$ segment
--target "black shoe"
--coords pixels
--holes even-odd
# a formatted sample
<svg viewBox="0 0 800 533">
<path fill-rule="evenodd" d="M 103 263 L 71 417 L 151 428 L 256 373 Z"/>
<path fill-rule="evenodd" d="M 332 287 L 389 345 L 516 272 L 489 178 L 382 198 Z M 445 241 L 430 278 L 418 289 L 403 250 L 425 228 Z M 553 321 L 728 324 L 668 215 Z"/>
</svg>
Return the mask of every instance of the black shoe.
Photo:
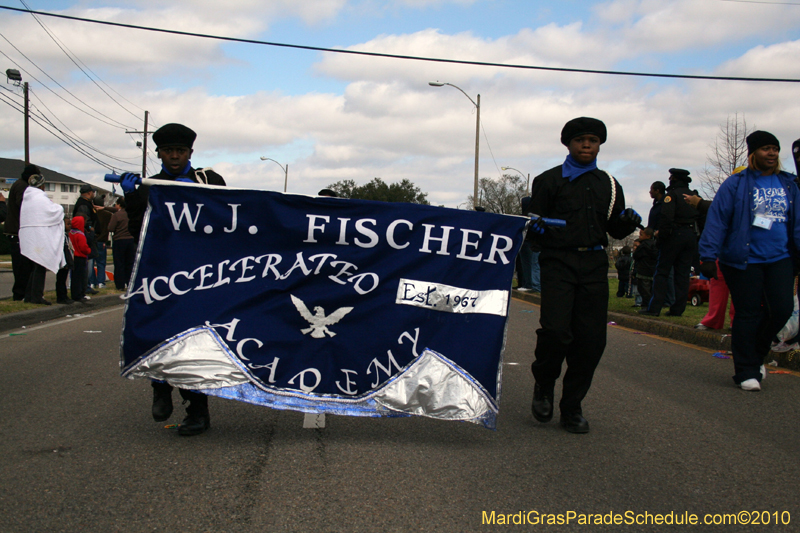
<svg viewBox="0 0 800 533">
<path fill-rule="evenodd" d="M 669 311 L 665 313 L 665 316 L 679 317 L 683 315 L 681 314 L 677 314 L 670 311 Z"/>
<path fill-rule="evenodd" d="M 49 306 L 52 305 L 51 302 L 43 298 L 33 302 L 35 304 L 41 305 L 45 305 Z"/>
<path fill-rule="evenodd" d="M 532 412 L 534 417 L 537 421 L 545 423 L 550 421 L 553 416 L 553 391 L 545 392 L 544 388 L 537 383 L 535 383 L 532 405 Z"/>
<path fill-rule="evenodd" d="M 100 292 L 96 290 L 91 288 L 89 288 L 86 290 L 86 294 L 93 295 L 99 294 L 97 293 Z"/>
<path fill-rule="evenodd" d="M 172 389 L 164 390 L 164 388 L 153 387 L 153 396 L 152 415 L 154 420 L 158 422 L 166 421 L 171 415 L 173 411 L 172 394 Z"/>
<path fill-rule="evenodd" d="M 589 432 L 589 422 L 584 418 L 580 412 L 576 412 L 571 414 L 561 414 L 560 425 L 567 431 L 571 433 L 583 434 Z"/>
<path fill-rule="evenodd" d="M 184 436 L 191 436 L 201 434 L 210 428 L 210 418 L 208 414 L 203 415 L 199 414 L 188 414 L 178 428 L 179 435 Z"/>
<path fill-rule="evenodd" d="M 68 298 L 64 299 L 58 299 L 57 302 L 59 304 L 69 305 L 74 303 L 75 302 L 71 299 Z"/>
<path fill-rule="evenodd" d="M 657 312 L 652 312 L 647 309 L 641 309 L 641 310 L 637 312 L 642 315 L 649 316 L 657 317 L 661 314 Z"/>
</svg>

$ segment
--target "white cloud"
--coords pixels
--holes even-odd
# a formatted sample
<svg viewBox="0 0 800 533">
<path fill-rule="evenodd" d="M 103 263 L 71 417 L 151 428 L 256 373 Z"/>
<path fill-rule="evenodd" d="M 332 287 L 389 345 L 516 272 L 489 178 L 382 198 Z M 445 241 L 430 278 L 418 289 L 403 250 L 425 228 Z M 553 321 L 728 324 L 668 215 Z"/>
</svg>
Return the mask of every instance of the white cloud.
<svg viewBox="0 0 800 533">
<path fill-rule="evenodd" d="M 475 107 L 452 87 L 429 88 L 429 80 L 448 81 L 461 87 L 473 100 L 481 93 L 480 177 L 499 177 L 499 166 L 513 166 L 533 176 L 561 162 L 567 153 L 558 138 L 565 121 L 584 114 L 606 121 L 610 138 L 601 150 L 599 164 L 615 173 L 625 188 L 627 201 L 644 214 L 649 209 L 648 184 L 666 178 L 669 167 L 686 167 L 697 177 L 720 124 L 735 113 L 745 114 L 749 123 L 777 134 L 787 148 L 798 135 L 797 84 L 779 84 L 664 80 L 495 68 L 321 54 L 312 71 L 319 79 L 338 83 L 289 94 L 279 80 L 266 83 L 241 77 L 231 82 L 230 95 L 198 86 L 181 89 L 186 80 L 218 80 L 216 71 L 235 62 L 219 42 L 79 25 L 47 19 L 47 23 L 86 64 L 138 105 L 151 110 L 153 123 L 184 122 L 199 133 L 193 162 L 216 169 L 234 186 L 283 190 L 284 173 L 274 163 L 257 159 L 263 155 L 289 165 L 289 191 L 310 194 L 333 182 L 351 178 L 362 184 L 377 176 L 391 183 L 407 178 L 427 192 L 432 203 L 457 206 L 472 192 L 475 127 Z M 745 24 L 750 12 L 717 5 L 717 15 L 703 2 L 616 2 L 606 3 L 596 19 L 518 29 L 508 35 L 490 38 L 475 31 L 450 34 L 433 28 L 376 37 L 349 48 L 387 53 L 506 63 L 612 69 L 622 61 L 661 61 L 670 50 L 716 55 L 722 46 L 738 44 L 743 33 L 763 42 L 709 70 L 723 74 L 774 77 L 800 77 L 795 61 L 800 41 L 777 38 L 774 29 L 797 23 L 797 15 L 773 15 Z M 240 36 L 255 35 L 291 17 L 316 25 L 330 22 L 352 6 L 343 2 L 270 2 L 190 2 L 181 0 L 165 6 L 162 2 L 88 4 L 94 10 L 74 9 L 68 13 L 196 32 Z M 30 18 L 14 16 L 0 18 L 0 32 L 73 92 L 105 114 L 139 129 L 142 119 L 125 113 L 80 75 Z M 131 161 L 129 168 L 138 168 L 141 155 L 129 134 L 86 117 L 33 82 L 33 92 L 89 144 Z M 105 169 L 75 153 L 34 125 L 31 134 L 34 162 L 99 184 Z M 5 157 L 20 157 L 22 120 L 18 113 L 3 105 L 0 115 L 0 143 Z M 252 72 L 267 71 L 258 52 L 251 56 Z M 446 6 L 433 0 L 413 7 Z M 15 53 L 0 40 L 0 51 Z M 287 69 L 281 80 L 299 74 Z"/>
</svg>

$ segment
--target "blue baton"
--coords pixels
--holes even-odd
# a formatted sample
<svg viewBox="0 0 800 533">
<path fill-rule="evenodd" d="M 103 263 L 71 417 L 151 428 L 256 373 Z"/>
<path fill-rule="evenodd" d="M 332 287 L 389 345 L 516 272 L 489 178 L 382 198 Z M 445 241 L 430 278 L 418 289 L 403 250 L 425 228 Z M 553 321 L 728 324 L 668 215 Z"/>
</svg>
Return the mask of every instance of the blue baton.
<svg viewBox="0 0 800 533">
<path fill-rule="evenodd" d="M 562 219 L 549 218 L 541 217 L 543 221 L 547 226 L 558 227 L 566 227 L 566 221 Z M 528 215 L 532 220 L 536 218 L 540 218 L 538 215 L 530 214 Z"/>
<path fill-rule="evenodd" d="M 105 174 L 104 179 L 104 181 L 114 183 L 120 183 L 122 177 L 113 173 L 111 174 Z M 137 178 L 136 185 L 140 185 L 142 180 L 137 174 Z"/>
</svg>

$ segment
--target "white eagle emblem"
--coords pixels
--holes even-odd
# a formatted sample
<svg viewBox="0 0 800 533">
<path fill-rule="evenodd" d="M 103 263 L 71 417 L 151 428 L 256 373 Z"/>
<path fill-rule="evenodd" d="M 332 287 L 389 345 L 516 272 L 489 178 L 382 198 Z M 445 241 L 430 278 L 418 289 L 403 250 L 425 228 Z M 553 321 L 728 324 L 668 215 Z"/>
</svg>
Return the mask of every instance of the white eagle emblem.
<svg viewBox="0 0 800 533">
<path fill-rule="evenodd" d="M 310 333 L 312 338 L 324 338 L 326 334 L 331 337 L 337 335 L 326 327 L 337 323 L 347 314 L 354 309 L 351 307 L 341 307 L 326 317 L 323 307 L 318 306 L 314 307 L 314 314 L 311 313 L 303 301 L 293 295 L 290 295 L 293 303 L 302 317 L 310 323 L 311 327 L 300 330 L 304 335 Z"/>
</svg>

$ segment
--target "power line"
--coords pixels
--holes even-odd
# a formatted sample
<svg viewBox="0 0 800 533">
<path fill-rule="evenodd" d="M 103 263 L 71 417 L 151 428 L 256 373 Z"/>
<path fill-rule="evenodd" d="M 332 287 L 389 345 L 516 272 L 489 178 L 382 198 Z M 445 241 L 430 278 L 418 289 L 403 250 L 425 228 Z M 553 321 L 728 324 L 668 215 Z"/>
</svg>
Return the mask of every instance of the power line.
<svg viewBox="0 0 800 533">
<path fill-rule="evenodd" d="M 38 96 L 33 90 L 29 89 L 30 92 L 37 100 L 68 132 L 72 135 L 68 135 L 59 129 L 66 136 L 73 141 L 105 157 L 123 163 L 130 164 L 137 158 L 130 158 L 126 159 L 108 154 L 89 144 L 68 127 L 64 122 L 60 120 L 54 112 L 47 107 L 47 106 Z M 53 122 L 46 118 L 43 112 L 34 105 L 34 107 L 39 114 L 40 117 L 48 121 L 51 125 Z"/>
<path fill-rule="evenodd" d="M 94 108 L 82 100 L 67 89 L 29 58 L 0 32 L 0 36 L 19 53 L 23 57 L 68 94 L 76 100 L 88 108 L 116 124 L 116 125 L 101 119 L 76 106 L 59 95 L 21 66 L 9 56 L 1 51 L 0 53 L 10 60 L 19 68 L 36 81 L 66 103 L 73 106 L 78 110 L 99 121 L 103 122 L 108 125 L 116 127 L 121 126 L 124 128 L 128 127 Z"/>
<path fill-rule="evenodd" d="M 41 127 L 46 131 L 71 148 L 75 150 L 103 167 L 113 171 L 120 171 L 124 170 L 104 162 L 80 147 L 75 145 L 68 140 L 60 136 L 54 132 L 45 124 L 39 121 L 38 117 L 34 115 L 30 115 L 30 119 Z M 13 102 L 14 101 L 8 102 L 9 98 L 7 95 L 0 93 L 0 101 L 4 101 L 9 106 L 23 113 L 20 104 Z"/>
<path fill-rule="evenodd" d="M 29 13 L 75 21 L 161 33 L 225 41 L 314 51 L 373 57 L 453 64 L 531 70 L 628 76 L 700 80 L 800 83 L 800 79 L 790 78 L 771 78 L 695 75 L 654 73 L 551 67 L 528 65 L 485 62 L 393 54 L 329 48 L 246 39 L 157 28 L 77 17 L 65 15 L 4 6 L 0 6 L 0 9 Z"/>
<path fill-rule="evenodd" d="M 105 94 L 121 108 L 133 116 L 138 118 L 137 115 L 126 108 L 97 83 L 101 81 L 98 75 L 92 71 L 62 42 L 54 34 L 35 14 L 31 14 L 34 19 L 38 23 L 51 39 L 72 62 L 80 70 L 84 73 L 89 80 L 93 83 Z M 103 82 L 110 89 L 123 98 L 125 98 L 107 84 Z M 30 9 L 24 0 L 19 0 L 26 8 Z M 90 76 L 87 70 L 93 74 L 94 78 Z M 130 104 L 135 105 L 128 101 Z"/>
<path fill-rule="evenodd" d="M 74 150 L 105 168 L 112 170 L 123 170 L 103 161 L 80 146 L 78 142 L 59 128 L 37 108 L 34 112 L 29 113 L 29 118 L 43 129 Z M 0 96 L 8 106 L 24 114 L 23 105 L 14 101 L 7 95 L 0 92 Z M 1 85 L 0 88 L 6 92 L 16 95 L 17 94 Z M 119 160 L 120 162 L 127 163 L 126 161 Z M 108 156 L 113 159 L 117 159 L 112 156 Z M 97 150 L 89 146 L 90 149 Z"/>
</svg>

